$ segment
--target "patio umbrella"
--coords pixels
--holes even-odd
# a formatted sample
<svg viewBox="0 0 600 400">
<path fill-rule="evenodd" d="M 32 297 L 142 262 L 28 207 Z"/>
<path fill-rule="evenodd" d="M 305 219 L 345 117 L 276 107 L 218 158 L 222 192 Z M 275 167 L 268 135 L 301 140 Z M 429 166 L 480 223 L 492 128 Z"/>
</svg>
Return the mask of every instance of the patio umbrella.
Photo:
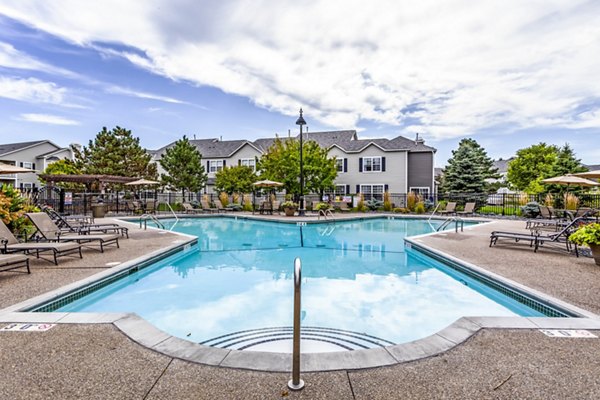
<svg viewBox="0 0 600 400">
<path fill-rule="evenodd" d="M 30 169 L 17 166 L 3 163 L 0 163 L 0 174 L 5 174 L 26 173 L 32 173 L 36 171 Z"/>
<path fill-rule="evenodd" d="M 595 179 L 600 178 L 600 170 L 592 170 L 594 171 L 590 171 L 579 173 L 573 174 L 576 176 L 584 178 L 590 178 Z"/>
<path fill-rule="evenodd" d="M 567 175 L 550 178 L 540 181 L 547 184 L 553 184 L 566 185 L 567 187 L 572 186 L 588 187 L 592 186 L 596 186 L 600 185 L 600 183 L 595 182 L 575 175 L 567 174 Z"/>
<path fill-rule="evenodd" d="M 141 179 L 136 180 L 131 182 L 125 183 L 125 185 L 134 186 L 140 185 L 138 186 L 147 185 L 155 185 L 160 184 L 160 182 L 141 178 Z"/>
<path fill-rule="evenodd" d="M 262 180 L 254 183 L 253 184 L 254 186 L 259 187 L 276 187 L 283 186 L 284 184 L 279 182 L 268 180 Z"/>
</svg>

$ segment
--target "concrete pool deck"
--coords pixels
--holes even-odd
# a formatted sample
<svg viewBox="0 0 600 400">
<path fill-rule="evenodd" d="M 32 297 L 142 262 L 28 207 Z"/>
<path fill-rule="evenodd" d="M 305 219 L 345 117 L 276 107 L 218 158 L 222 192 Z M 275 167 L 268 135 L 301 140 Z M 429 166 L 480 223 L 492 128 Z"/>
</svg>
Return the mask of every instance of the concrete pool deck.
<svg viewBox="0 0 600 400">
<path fill-rule="evenodd" d="M 137 344 L 111 324 L 60 324 L 45 332 L 0 332 L 0 398 L 38 398 L 51 396 L 57 398 L 300 398 L 553 398 L 591 398 L 600 396 L 600 384 L 596 378 L 600 368 L 600 342 L 596 339 L 549 338 L 537 329 L 480 329 L 463 343 L 434 357 L 372 369 L 309 373 L 302 375 L 308 387 L 299 393 L 287 392 L 288 373 L 256 372 L 195 364 L 161 354 Z M 492 223 L 471 228 L 462 233 L 447 233 L 415 239 L 422 243 L 595 313 L 600 309 L 600 295 L 595 292 L 600 273 L 591 258 L 576 258 L 565 253 L 544 249 L 535 254 L 527 245 L 504 245 L 488 248 L 490 231 L 522 229 L 524 221 L 496 221 Z M 83 260 L 62 258 L 58 267 L 43 261 L 32 261 L 32 274 L 0 273 L 0 309 L 108 268 L 107 263 L 125 262 L 138 256 L 164 247 L 180 240 L 178 235 L 133 229 L 129 240 L 123 240 L 121 249 L 109 249 L 103 254 L 85 250 Z"/>
</svg>

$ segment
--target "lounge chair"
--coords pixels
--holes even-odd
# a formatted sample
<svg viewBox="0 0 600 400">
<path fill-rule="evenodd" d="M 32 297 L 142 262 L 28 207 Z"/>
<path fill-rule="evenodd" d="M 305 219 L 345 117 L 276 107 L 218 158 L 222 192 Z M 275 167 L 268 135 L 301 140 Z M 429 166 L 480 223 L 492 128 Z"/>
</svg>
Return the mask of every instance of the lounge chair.
<svg viewBox="0 0 600 400">
<path fill-rule="evenodd" d="M 153 199 L 146 201 L 144 209 L 144 213 L 149 214 L 155 214 L 156 212 L 156 201 Z"/>
<path fill-rule="evenodd" d="M 197 209 L 192 206 L 192 204 L 188 203 L 182 203 L 182 207 L 183 207 L 186 214 L 194 214 L 201 213 L 204 211 L 201 209 Z"/>
<path fill-rule="evenodd" d="M 227 208 L 223 206 L 222 202 L 219 199 L 213 200 L 216 207 L 218 213 L 219 212 L 228 211 L 232 211 L 231 209 L 227 209 Z"/>
<path fill-rule="evenodd" d="M 273 212 L 273 203 L 267 200 L 268 201 L 265 201 L 261 202 L 259 209 L 259 213 L 262 214 L 272 214 Z"/>
<path fill-rule="evenodd" d="M 465 205 L 465 206 L 463 211 L 456 211 L 455 213 L 458 215 L 473 215 L 475 210 L 476 203 L 474 202 L 467 202 Z"/>
<path fill-rule="evenodd" d="M 107 223 L 97 224 L 81 222 L 77 225 L 70 222 L 53 209 L 49 208 L 46 208 L 42 210 L 47 213 L 57 226 L 62 230 L 79 234 L 88 234 L 101 232 L 104 233 L 118 233 L 129 238 L 128 233 L 128 228 L 119 225 L 115 223 Z"/>
<path fill-rule="evenodd" d="M 277 212 L 279 215 L 280 213 L 281 202 L 276 200 L 272 202 L 272 212 Z"/>
<path fill-rule="evenodd" d="M 0 254 L 0 271 L 6 271 L 13 270 L 19 268 L 26 267 L 28 275 L 31 273 L 29 265 L 29 258 L 23 254 Z"/>
<path fill-rule="evenodd" d="M 52 220 L 46 213 L 40 212 L 36 213 L 27 213 L 26 215 L 36 227 L 37 233 L 43 237 L 46 241 L 53 242 L 64 242 L 75 241 L 80 244 L 86 243 L 97 242 L 100 247 L 100 251 L 103 252 L 105 245 L 115 244 L 118 248 L 119 246 L 118 240 L 120 236 L 119 234 L 87 234 L 83 235 L 71 233 L 70 232 L 64 233 Z"/>
<path fill-rule="evenodd" d="M 439 210 L 438 212 L 443 215 L 450 214 L 454 214 L 456 213 L 455 208 L 456 210 L 456 202 L 448 202 L 444 210 Z"/>
<path fill-rule="evenodd" d="M 571 243 L 568 239 L 570 235 L 584 219 L 580 217 L 573 220 L 560 231 L 555 233 L 543 234 L 539 231 L 534 231 L 530 234 L 515 232 L 511 232 L 493 231 L 490 236 L 490 246 L 497 244 L 498 239 L 501 238 L 513 239 L 517 242 L 522 241 L 528 241 L 530 246 L 534 248 L 534 252 L 537 252 L 538 248 L 545 243 L 560 243 L 564 241 L 567 251 L 571 251 Z M 576 255 L 578 258 L 578 248 L 576 244 L 573 244 Z"/>
<path fill-rule="evenodd" d="M 201 200 L 200 204 L 201 202 L 202 211 L 210 212 L 210 213 L 214 212 L 218 212 L 218 210 L 216 207 L 212 207 L 207 200 Z"/>
<path fill-rule="evenodd" d="M 4 223 L 0 220 L 0 240 L 2 245 L 1 249 L 3 253 L 10 253 L 19 252 L 30 253 L 35 252 L 37 258 L 40 258 L 39 252 L 52 251 L 53 253 L 55 265 L 58 265 L 57 257 L 69 255 L 77 252 L 82 259 L 81 249 L 81 245 L 77 243 L 63 243 L 41 242 L 30 242 L 20 243 Z"/>
</svg>

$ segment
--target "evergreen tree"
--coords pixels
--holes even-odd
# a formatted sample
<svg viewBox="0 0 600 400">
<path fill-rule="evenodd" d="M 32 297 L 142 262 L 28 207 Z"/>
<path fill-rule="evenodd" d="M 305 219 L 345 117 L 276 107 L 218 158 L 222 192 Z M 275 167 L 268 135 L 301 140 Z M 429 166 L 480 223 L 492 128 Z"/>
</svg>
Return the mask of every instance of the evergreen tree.
<svg viewBox="0 0 600 400">
<path fill-rule="evenodd" d="M 215 188 L 217 192 L 225 192 L 230 195 L 234 193 L 247 193 L 252 192 L 253 188 L 254 188 L 253 183 L 257 181 L 257 176 L 251 167 L 239 165 L 239 166 L 226 167 L 216 173 L 215 180 Z"/>
<path fill-rule="evenodd" d="M 297 197 L 300 193 L 299 177 L 300 173 L 300 162 L 299 157 L 300 145 L 298 140 L 289 138 L 285 140 L 277 139 L 259 160 L 258 168 L 261 172 L 261 178 L 282 182 L 287 193 L 294 193 Z M 335 158 L 328 158 L 327 149 L 320 148 L 316 142 L 310 140 L 303 143 L 303 159 L 304 193 L 322 193 L 327 189 L 333 188 L 333 183 L 337 175 L 337 171 Z"/>
<path fill-rule="evenodd" d="M 157 173 L 155 163 L 150 163 L 152 157 L 139 145 L 139 138 L 133 137 L 131 131 L 121 128 L 118 126 L 109 132 L 105 126 L 97 135 L 94 141 L 90 140 L 88 147 L 84 147 L 81 152 L 75 149 L 75 164 L 84 174 L 91 174 L 112 175 L 130 177 L 141 177 L 149 179 L 156 179 Z"/>
<path fill-rule="evenodd" d="M 181 140 L 176 141 L 172 147 L 166 149 L 159 162 L 162 167 L 168 174 L 161 174 L 161 180 L 171 189 L 181 189 L 185 197 L 185 190 L 193 192 L 199 191 L 205 186 L 207 179 L 207 175 L 201 161 L 202 156 L 195 146 L 190 143 L 185 135 Z"/>
<path fill-rule="evenodd" d="M 589 171 L 586 167 L 582 166 L 580 159 L 577 159 L 574 152 L 571 148 L 567 142 L 562 148 L 558 149 L 557 158 L 553 168 L 553 176 L 560 176 L 570 174 Z"/>
<path fill-rule="evenodd" d="M 444 175 L 442 191 L 447 192 L 476 193 L 481 193 L 486 191 L 488 186 L 486 179 L 491 178 L 497 178 L 497 169 L 493 167 L 493 160 L 487 156 L 486 152 L 475 140 L 468 138 L 460 141 L 458 149 L 452 151 L 452 157 L 448 160 L 448 164 L 443 173 Z"/>
</svg>

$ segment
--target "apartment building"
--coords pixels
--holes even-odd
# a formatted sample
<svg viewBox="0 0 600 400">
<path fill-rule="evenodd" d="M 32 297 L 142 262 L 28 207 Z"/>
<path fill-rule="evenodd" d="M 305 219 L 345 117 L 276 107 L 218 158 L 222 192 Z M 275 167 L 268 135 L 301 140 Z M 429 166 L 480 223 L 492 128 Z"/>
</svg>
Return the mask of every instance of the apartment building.
<svg viewBox="0 0 600 400">
<path fill-rule="evenodd" d="M 63 148 L 48 140 L 41 140 L 39 141 L 24 142 L 4 144 L 0 144 L 0 162 L 31 169 L 36 171 L 36 173 L 14 174 L 8 175 L 0 175 L 0 183 L 7 183 L 21 189 L 25 189 L 34 188 L 40 185 L 36 174 L 44 171 L 47 166 L 53 162 L 66 158 L 72 159 L 73 155 L 70 148 Z"/>
<path fill-rule="evenodd" d="M 426 145 L 423 139 L 418 136 L 413 140 L 401 136 L 391 139 L 359 139 L 356 130 L 313 132 L 303 134 L 303 141 L 314 140 L 322 147 L 328 149 L 330 156 L 337 159 L 338 176 L 335 182 L 335 195 L 340 196 L 359 193 L 363 193 L 365 197 L 381 199 L 385 191 L 392 193 L 407 193 L 411 191 L 427 196 L 434 192 L 434 158 L 436 149 Z M 228 166 L 237 165 L 246 165 L 256 169 L 256 161 L 273 143 L 276 138 L 262 138 L 254 141 L 236 140 L 225 141 L 214 138 L 212 139 L 190 140 L 202 155 L 208 177 L 205 193 L 213 193 L 216 172 Z M 156 163 L 167 149 L 175 144 L 171 144 L 150 153 Z M 165 172 L 158 164 L 159 173 Z M 299 140 L 298 135 L 294 139 Z"/>
</svg>

